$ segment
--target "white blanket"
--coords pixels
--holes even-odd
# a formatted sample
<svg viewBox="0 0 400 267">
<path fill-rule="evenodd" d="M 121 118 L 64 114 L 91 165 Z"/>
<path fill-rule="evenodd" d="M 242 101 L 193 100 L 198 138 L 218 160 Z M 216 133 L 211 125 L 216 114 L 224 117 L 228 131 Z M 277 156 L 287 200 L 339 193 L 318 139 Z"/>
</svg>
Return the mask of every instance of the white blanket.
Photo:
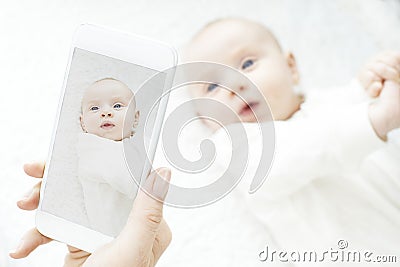
<svg viewBox="0 0 400 267">
<path fill-rule="evenodd" d="M 78 167 L 78 178 L 82 185 L 84 196 L 84 201 L 90 227 L 95 230 L 110 236 L 115 236 L 120 232 L 126 221 L 132 206 L 132 204 L 138 188 L 126 166 L 123 150 L 123 141 L 119 142 L 99 137 L 93 134 L 81 133 L 79 137 L 78 147 L 78 156 L 79 160 Z"/>
</svg>

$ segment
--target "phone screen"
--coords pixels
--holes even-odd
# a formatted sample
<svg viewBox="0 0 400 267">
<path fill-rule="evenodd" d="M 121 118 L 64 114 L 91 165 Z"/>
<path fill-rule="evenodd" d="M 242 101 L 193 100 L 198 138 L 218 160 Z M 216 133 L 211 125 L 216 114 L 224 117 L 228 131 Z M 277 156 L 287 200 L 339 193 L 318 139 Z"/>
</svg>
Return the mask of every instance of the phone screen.
<svg viewBox="0 0 400 267">
<path fill-rule="evenodd" d="M 44 192 L 41 209 L 53 215 L 113 237 L 119 233 L 125 223 L 138 189 L 137 185 L 148 157 L 146 148 L 154 130 L 159 100 L 165 88 L 166 75 L 162 72 L 78 48 L 74 48 L 67 77 L 66 77 L 64 94 L 54 135 L 54 139 Z"/>
</svg>

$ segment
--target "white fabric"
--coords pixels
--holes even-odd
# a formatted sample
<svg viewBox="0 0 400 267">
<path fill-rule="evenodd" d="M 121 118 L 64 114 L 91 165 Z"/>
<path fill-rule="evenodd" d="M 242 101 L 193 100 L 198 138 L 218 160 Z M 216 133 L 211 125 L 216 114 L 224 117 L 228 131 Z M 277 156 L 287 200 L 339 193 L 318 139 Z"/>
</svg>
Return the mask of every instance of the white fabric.
<svg viewBox="0 0 400 267">
<path fill-rule="evenodd" d="M 326 91 L 310 90 L 302 107 L 289 121 L 275 121 L 276 139 L 276 149 L 273 164 L 267 179 L 261 188 L 253 194 L 248 194 L 249 186 L 259 162 L 262 145 L 257 124 L 244 123 L 249 143 L 249 163 L 247 171 L 236 189 L 223 199 L 209 206 L 193 210 L 181 210 L 165 208 L 165 216 L 174 234 L 171 246 L 160 260 L 160 266 L 186 266 L 189 261 L 191 266 L 266 266 L 267 262 L 258 261 L 259 254 L 267 245 L 270 250 L 303 251 L 317 251 L 322 253 L 331 249 L 338 250 L 337 242 L 342 239 L 348 241 L 350 251 L 371 251 L 375 255 L 396 255 L 400 239 L 399 191 L 400 183 L 399 168 L 400 148 L 391 140 L 386 144 L 377 137 L 369 122 L 367 108 L 370 101 L 358 83 L 354 81 L 347 86 Z M 211 137 L 217 149 L 216 164 L 203 174 L 204 178 L 212 181 L 224 171 L 229 162 L 232 153 L 240 153 L 241 147 L 232 152 L 229 138 L 221 130 Z M 281 263 L 275 259 L 272 266 L 309 266 L 309 263 Z M 337 263 L 326 260 L 317 266 L 332 265 L 337 267 Z M 179 172 L 173 172 L 173 180 L 187 178 L 187 174 L 177 178 Z M 239 125 L 230 125 L 231 135 Z M 201 256 L 193 258 L 197 251 L 201 252 Z"/>
<path fill-rule="evenodd" d="M 78 151 L 78 178 L 82 185 L 84 196 L 84 201 L 90 227 L 95 230 L 111 236 L 116 236 L 125 224 L 138 188 L 126 166 L 123 150 L 123 141 L 115 141 L 99 137 L 95 135 L 86 133 L 79 134 Z"/>
<path fill-rule="evenodd" d="M 247 130 L 250 147 L 250 158 L 247 172 L 239 188 L 248 207 L 252 212 L 267 228 L 277 242 L 275 249 L 322 250 L 336 245 L 337 240 L 345 239 L 353 249 L 368 249 L 374 252 L 395 253 L 400 243 L 400 200 L 399 196 L 400 188 L 400 148 L 392 142 L 386 144 L 378 138 L 369 122 L 367 107 L 370 101 L 358 104 L 366 99 L 365 95 L 360 94 L 360 88 L 354 81 L 350 86 L 321 94 L 315 94 L 311 91 L 301 109 L 290 120 L 274 122 L 276 133 L 276 150 L 272 167 L 265 183 L 254 195 L 247 194 L 250 182 L 259 163 L 257 150 L 262 149 L 262 142 L 256 124 L 244 124 Z M 215 144 L 226 147 L 229 153 L 240 153 L 240 148 L 232 152 L 224 134 L 220 131 L 214 136 Z M 221 155 L 219 160 L 226 160 L 227 156 Z"/>
</svg>

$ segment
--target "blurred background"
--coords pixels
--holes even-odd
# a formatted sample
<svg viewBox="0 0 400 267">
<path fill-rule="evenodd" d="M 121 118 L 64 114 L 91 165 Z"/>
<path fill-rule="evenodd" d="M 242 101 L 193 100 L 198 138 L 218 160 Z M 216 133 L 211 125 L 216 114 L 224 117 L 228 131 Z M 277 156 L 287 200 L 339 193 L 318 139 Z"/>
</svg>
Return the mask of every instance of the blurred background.
<svg viewBox="0 0 400 267">
<path fill-rule="evenodd" d="M 327 87 L 346 83 L 352 79 L 365 61 L 379 51 L 390 49 L 400 49 L 400 0 L 394 0 L 279 0 L 214 1 L 210 0 L 184 1 L 140 0 L 122 1 L 89 0 L 85 1 L 37 0 L 33 1 L 2 1 L 0 8 L 0 68 L 1 77 L 0 116 L 1 130 L 0 137 L 0 266 L 62 266 L 65 250 L 64 246 L 55 242 L 37 250 L 27 260 L 13 261 L 7 258 L 8 251 L 16 246 L 23 233 L 34 225 L 34 212 L 20 212 L 14 203 L 37 181 L 26 176 L 22 169 L 23 163 L 35 160 L 45 160 L 49 146 L 73 34 L 77 26 L 82 23 L 98 24 L 164 41 L 180 49 L 191 36 L 206 23 L 214 19 L 227 16 L 240 16 L 263 22 L 275 33 L 285 49 L 294 52 L 300 68 L 303 88 Z"/>
</svg>

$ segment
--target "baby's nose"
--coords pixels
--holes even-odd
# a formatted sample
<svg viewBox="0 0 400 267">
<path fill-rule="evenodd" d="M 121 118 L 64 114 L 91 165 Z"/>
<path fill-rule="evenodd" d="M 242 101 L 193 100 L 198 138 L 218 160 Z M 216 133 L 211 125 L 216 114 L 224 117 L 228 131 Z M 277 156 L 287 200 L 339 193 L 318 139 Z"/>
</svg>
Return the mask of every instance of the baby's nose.
<svg viewBox="0 0 400 267">
<path fill-rule="evenodd" d="M 245 90 L 246 88 L 247 87 L 243 85 L 239 85 L 238 88 L 238 92 L 241 92 Z"/>
<path fill-rule="evenodd" d="M 230 90 L 228 91 L 230 96 L 232 97 L 237 95 L 238 93 L 240 97 L 241 93 L 245 90 L 245 87 L 241 85 L 239 87 L 238 85 L 235 89 L 237 90 Z"/>
<path fill-rule="evenodd" d="M 101 115 L 103 118 L 107 116 L 108 117 L 112 117 L 113 116 L 112 112 L 103 112 Z"/>
</svg>

